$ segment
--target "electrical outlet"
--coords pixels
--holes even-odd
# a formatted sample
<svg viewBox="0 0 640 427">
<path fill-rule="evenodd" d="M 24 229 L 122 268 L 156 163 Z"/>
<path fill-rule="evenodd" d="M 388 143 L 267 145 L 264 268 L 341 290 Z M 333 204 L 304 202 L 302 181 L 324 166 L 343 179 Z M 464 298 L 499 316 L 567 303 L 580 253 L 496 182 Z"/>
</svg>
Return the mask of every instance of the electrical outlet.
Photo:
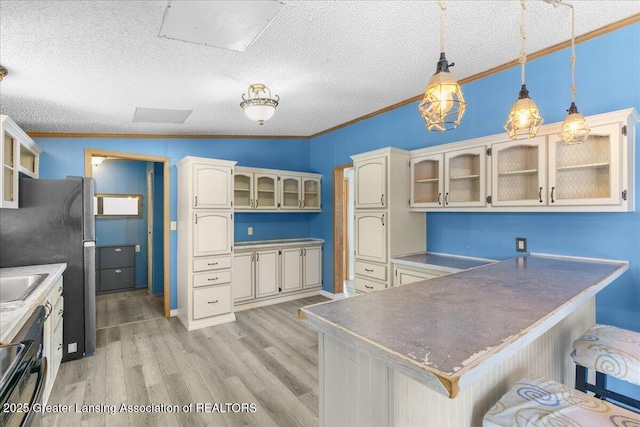
<svg viewBox="0 0 640 427">
<path fill-rule="evenodd" d="M 73 353 L 77 352 L 77 342 L 72 343 L 68 344 L 68 353 Z"/>
<path fill-rule="evenodd" d="M 253 227 L 248 227 L 248 234 L 249 236 L 253 235 Z"/>
<path fill-rule="evenodd" d="M 516 251 L 519 252 L 527 252 L 527 239 L 523 237 L 516 237 Z"/>
<path fill-rule="evenodd" d="M 175 221 L 171 221 L 170 224 L 170 229 L 173 230 L 177 230 L 177 222 Z"/>
<path fill-rule="evenodd" d="M 141 249 L 139 244 L 135 245 L 135 252 L 140 252 Z"/>
</svg>

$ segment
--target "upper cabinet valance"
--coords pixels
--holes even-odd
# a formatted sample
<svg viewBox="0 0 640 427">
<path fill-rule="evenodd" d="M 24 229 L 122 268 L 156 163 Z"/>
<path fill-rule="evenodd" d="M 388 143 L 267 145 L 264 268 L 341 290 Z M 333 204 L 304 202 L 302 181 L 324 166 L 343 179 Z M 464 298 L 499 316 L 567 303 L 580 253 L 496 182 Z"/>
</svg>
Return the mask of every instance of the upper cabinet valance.
<svg viewBox="0 0 640 427">
<path fill-rule="evenodd" d="M 588 117 L 591 132 L 586 142 L 578 145 L 563 145 L 557 134 L 560 130 L 561 123 L 542 126 L 536 138 L 514 141 L 502 134 L 411 151 L 410 170 L 411 210 L 418 211 L 634 211 L 635 127 L 640 118 L 634 108 Z"/>
</svg>

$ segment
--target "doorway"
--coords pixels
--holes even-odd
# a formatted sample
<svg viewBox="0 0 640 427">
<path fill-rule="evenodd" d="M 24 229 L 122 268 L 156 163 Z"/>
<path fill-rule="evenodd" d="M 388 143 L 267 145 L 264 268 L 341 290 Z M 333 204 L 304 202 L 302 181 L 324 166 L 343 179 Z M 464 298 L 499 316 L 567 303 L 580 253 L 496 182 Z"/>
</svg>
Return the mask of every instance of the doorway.
<svg viewBox="0 0 640 427">
<path fill-rule="evenodd" d="M 154 185 L 152 197 L 156 203 L 152 204 L 160 207 L 162 222 L 157 220 L 157 209 L 151 229 L 151 233 L 162 237 L 158 239 L 153 239 L 154 243 L 158 240 L 162 243 L 162 269 L 153 269 L 149 284 L 161 280 L 160 288 L 163 292 L 162 314 L 166 317 L 170 317 L 170 201 L 170 159 L 167 157 L 109 151 L 105 150 L 85 149 L 85 177 L 93 177 L 93 171 L 92 158 L 96 157 L 125 160 L 134 160 L 154 163 L 154 177 L 159 170 L 162 176 L 161 187 L 162 193 L 158 194 L 160 186 Z M 159 251 L 154 251 L 157 257 Z M 149 231 L 149 224 L 146 231 Z"/>
<path fill-rule="evenodd" d="M 353 191 L 349 191 L 350 185 L 349 174 L 348 170 L 353 170 L 353 164 L 336 166 L 333 171 L 334 195 L 334 209 L 333 213 L 334 223 L 334 256 L 333 293 L 336 294 L 349 293 L 349 289 L 345 289 L 345 277 L 347 278 L 353 274 L 353 268 L 349 269 L 349 263 L 353 249 L 353 241 L 349 237 L 349 226 L 350 222 L 349 217 L 353 217 L 349 210 L 349 200 L 353 195 Z"/>
</svg>

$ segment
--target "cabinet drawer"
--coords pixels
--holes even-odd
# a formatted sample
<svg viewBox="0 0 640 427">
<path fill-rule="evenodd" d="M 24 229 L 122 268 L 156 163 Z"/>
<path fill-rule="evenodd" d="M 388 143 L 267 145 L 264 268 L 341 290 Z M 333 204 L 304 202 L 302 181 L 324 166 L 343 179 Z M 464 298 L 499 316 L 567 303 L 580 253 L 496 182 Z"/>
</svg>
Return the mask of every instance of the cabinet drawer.
<svg viewBox="0 0 640 427">
<path fill-rule="evenodd" d="M 229 313 L 231 312 L 231 285 L 224 285 L 222 286 L 216 286 L 198 289 L 193 290 L 193 316 L 194 320 Z"/>
<path fill-rule="evenodd" d="M 99 247 L 98 265 L 97 268 L 103 269 L 127 267 L 134 267 L 135 255 L 134 246 L 115 246 L 113 247 Z"/>
<path fill-rule="evenodd" d="M 378 281 L 371 280 L 357 276 L 355 276 L 355 290 L 362 292 L 368 292 L 381 290 L 386 288 L 386 283 L 376 282 Z"/>
<path fill-rule="evenodd" d="M 195 272 L 211 270 L 226 269 L 231 268 L 231 256 L 212 257 L 208 257 L 193 260 L 193 271 Z"/>
<path fill-rule="evenodd" d="M 387 266 L 379 265 L 357 260 L 355 262 L 355 274 L 369 277 L 385 281 L 387 280 Z"/>
<path fill-rule="evenodd" d="M 131 266 L 126 268 L 122 268 L 106 269 L 100 270 L 100 291 L 106 291 L 131 288 L 135 288 L 135 269 Z"/>
<path fill-rule="evenodd" d="M 222 284 L 231 282 L 231 273 L 230 269 L 225 271 L 220 271 L 212 272 L 197 274 L 193 275 L 193 286 L 197 287 Z"/>
</svg>

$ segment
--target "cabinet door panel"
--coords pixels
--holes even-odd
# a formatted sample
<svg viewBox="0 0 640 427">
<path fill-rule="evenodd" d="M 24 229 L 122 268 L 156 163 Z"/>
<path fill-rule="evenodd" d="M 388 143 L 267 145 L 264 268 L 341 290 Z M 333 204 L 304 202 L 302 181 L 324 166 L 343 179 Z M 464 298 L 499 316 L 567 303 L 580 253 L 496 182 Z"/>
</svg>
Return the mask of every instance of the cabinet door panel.
<svg viewBox="0 0 640 427">
<path fill-rule="evenodd" d="M 254 182 L 253 173 L 248 172 L 246 173 L 236 171 L 234 177 L 234 209 L 238 210 L 243 209 L 253 209 L 254 205 Z"/>
<path fill-rule="evenodd" d="M 355 218 L 355 241 L 356 251 L 355 255 L 356 259 L 361 259 L 385 263 L 387 262 L 387 233 L 386 222 L 389 216 L 382 212 L 368 212 L 364 213 L 356 213 Z"/>
<path fill-rule="evenodd" d="M 233 276 L 233 298 L 235 303 L 242 301 L 253 299 L 255 295 L 254 290 L 254 254 L 252 251 L 247 253 L 239 253 L 234 255 Z"/>
<path fill-rule="evenodd" d="M 495 206 L 546 206 L 547 195 L 546 180 L 546 137 L 542 136 L 523 141 L 510 141 L 493 145 L 491 158 L 492 166 L 492 197 L 491 204 Z"/>
<path fill-rule="evenodd" d="M 194 184 L 194 193 L 193 208 L 226 209 L 232 207 L 231 180 L 231 168 L 228 167 L 214 166 L 203 164 L 193 164 Z"/>
<path fill-rule="evenodd" d="M 295 291 L 302 289 L 302 283 L 303 279 L 302 272 L 302 264 L 303 248 L 289 248 L 282 250 L 282 293 L 285 293 Z"/>
<path fill-rule="evenodd" d="M 486 165 L 486 146 L 482 146 L 469 149 L 449 152 L 445 153 L 445 190 L 444 201 L 445 207 L 480 207 L 486 205 L 486 177 L 485 173 Z"/>
<path fill-rule="evenodd" d="M 221 212 L 201 212 L 194 213 L 193 242 L 193 256 L 201 256 L 231 253 L 231 249 L 233 242 L 233 222 L 231 213 Z"/>
<path fill-rule="evenodd" d="M 356 163 L 354 168 L 355 184 L 355 208 L 382 208 L 386 206 L 387 164 L 387 157 L 382 157 Z"/>
<path fill-rule="evenodd" d="M 254 191 L 255 209 L 277 209 L 277 175 L 271 174 L 260 174 L 256 173 L 254 176 Z"/>
<path fill-rule="evenodd" d="M 549 136 L 549 206 L 565 205 L 619 205 L 621 201 L 620 141 L 621 135 L 620 124 L 613 124 L 593 127 L 587 139 L 583 144 L 575 145 L 563 145 L 556 134 Z"/>
<path fill-rule="evenodd" d="M 303 178 L 302 183 L 302 205 L 303 209 L 319 209 L 321 205 L 320 192 L 320 188 L 321 184 L 320 179 L 312 178 Z"/>
<path fill-rule="evenodd" d="M 437 155 L 422 156 L 411 160 L 411 194 L 410 207 L 444 207 L 443 196 L 444 179 L 443 154 L 435 154 Z"/>
<path fill-rule="evenodd" d="M 303 287 L 306 288 L 318 287 L 322 286 L 322 252 L 321 247 L 309 247 L 307 248 L 303 248 L 304 278 Z"/>
<path fill-rule="evenodd" d="M 264 250 L 255 252 L 256 298 L 264 297 L 272 295 L 276 295 L 279 291 L 279 273 L 278 269 L 279 259 L 278 250 Z"/>
<path fill-rule="evenodd" d="M 280 178 L 280 209 L 301 209 L 302 203 L 300 192 L 300 177 L 287 176 L 283 175 Z"/>
</svg>

